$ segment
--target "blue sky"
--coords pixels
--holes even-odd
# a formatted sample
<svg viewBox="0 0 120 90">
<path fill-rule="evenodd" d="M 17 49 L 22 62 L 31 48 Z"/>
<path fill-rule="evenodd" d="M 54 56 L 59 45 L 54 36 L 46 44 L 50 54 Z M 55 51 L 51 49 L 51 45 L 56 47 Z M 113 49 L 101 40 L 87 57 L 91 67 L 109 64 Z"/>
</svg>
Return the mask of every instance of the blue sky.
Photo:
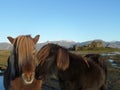
<svg viewBox="0 0 120 90">
<path fill-rule="evenodd" d="M 0 42 L 10 42 L 7 40 L 7 36 L 17 37 L 19 35 L 24 35 L 29 34 L 33 37 L 38 34 L 41 36 L 39 42 L 53 41 L 62 40 L 66 40 L 80 42 L 89 41 L 87 40 L 101 39 L 107 41 L 120 41 L 120 0 L 0 0 Z"/>
</svg>

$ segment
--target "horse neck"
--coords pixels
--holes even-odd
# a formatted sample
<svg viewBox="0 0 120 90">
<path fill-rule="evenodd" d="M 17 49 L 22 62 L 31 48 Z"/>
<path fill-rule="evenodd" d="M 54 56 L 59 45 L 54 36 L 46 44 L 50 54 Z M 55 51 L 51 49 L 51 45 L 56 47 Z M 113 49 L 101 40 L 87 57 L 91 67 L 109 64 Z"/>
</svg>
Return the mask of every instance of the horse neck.
<svg viewBox="0 0 120 90">
<path fill-rule="evenodd" d="M 12 77 L 14 77 L 14 78 L 19 76 L 22 72 L 20 68 L 19 67 L 19 59 L 17 53 L 19 53 L 15 51 L 17 50 L 13 49 L 11 52 L 9 60 L 10 64 L 11 72 L 10 72 Z"/>
<path fill-rule="evenodd" d="M 23 82 L 22 78 L 20 77 L 17 78 L 11 81 L 11 85 L 9 86 L 11 86 L 11 90 L 22 90 L 20 89 L 24 90 L 22 89 L 27 90 L 35 90 L 33 89 L 37 90 L 41 90 L 42 82 L 42 80 L 37 80 L 35 79 L 32 84 L 28 85 L 25 85 Z"/>
</svg>

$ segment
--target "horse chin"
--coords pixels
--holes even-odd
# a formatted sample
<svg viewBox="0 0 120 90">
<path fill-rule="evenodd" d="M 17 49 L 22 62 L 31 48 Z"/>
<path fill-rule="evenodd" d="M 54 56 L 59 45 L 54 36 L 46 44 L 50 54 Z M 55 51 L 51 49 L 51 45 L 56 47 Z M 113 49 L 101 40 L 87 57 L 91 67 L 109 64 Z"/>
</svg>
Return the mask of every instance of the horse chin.
<svg viewBox="0 0 120 90">
<path fill-rule="evenodd" d="M 32 84 L 32 83 L 34 80 L 34 74 L 31 78 L 31 80 L 27 80 L 26 76 L 24 75 L 26 74 L 22 74 L 22 78 L 25 85 Z"/>
</svg>

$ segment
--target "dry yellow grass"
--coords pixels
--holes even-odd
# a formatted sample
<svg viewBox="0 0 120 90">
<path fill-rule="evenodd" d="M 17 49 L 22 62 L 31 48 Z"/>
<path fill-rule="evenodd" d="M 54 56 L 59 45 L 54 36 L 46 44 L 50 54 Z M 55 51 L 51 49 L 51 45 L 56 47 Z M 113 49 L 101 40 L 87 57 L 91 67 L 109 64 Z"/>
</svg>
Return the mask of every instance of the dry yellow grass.
<svg viewBox="0 0 120 90">
<path fill-rule="evenodd" d="M 5 67 L 7 64 L 7 60 L 10 53 L 10 51 L 6 50 L 0 50 L 0 67 L 3 68 L 7 68 Z"/>
</svg>

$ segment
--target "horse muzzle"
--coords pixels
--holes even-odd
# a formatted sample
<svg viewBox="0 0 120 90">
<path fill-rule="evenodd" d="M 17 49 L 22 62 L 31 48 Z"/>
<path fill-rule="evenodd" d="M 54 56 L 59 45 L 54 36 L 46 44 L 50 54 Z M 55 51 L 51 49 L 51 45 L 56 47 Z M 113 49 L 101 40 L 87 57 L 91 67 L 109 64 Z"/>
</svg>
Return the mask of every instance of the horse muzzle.
<svg viewBox="0 0 120 90">
<path fill-rule="evenodd" d="M 22 77 L 24 84 L 32 84 L 32 83 L 34 80 L 35 73 L 30 74 L 32 75 L 28 75 L 24 73 L 23 72 Z"/>
</svg>

